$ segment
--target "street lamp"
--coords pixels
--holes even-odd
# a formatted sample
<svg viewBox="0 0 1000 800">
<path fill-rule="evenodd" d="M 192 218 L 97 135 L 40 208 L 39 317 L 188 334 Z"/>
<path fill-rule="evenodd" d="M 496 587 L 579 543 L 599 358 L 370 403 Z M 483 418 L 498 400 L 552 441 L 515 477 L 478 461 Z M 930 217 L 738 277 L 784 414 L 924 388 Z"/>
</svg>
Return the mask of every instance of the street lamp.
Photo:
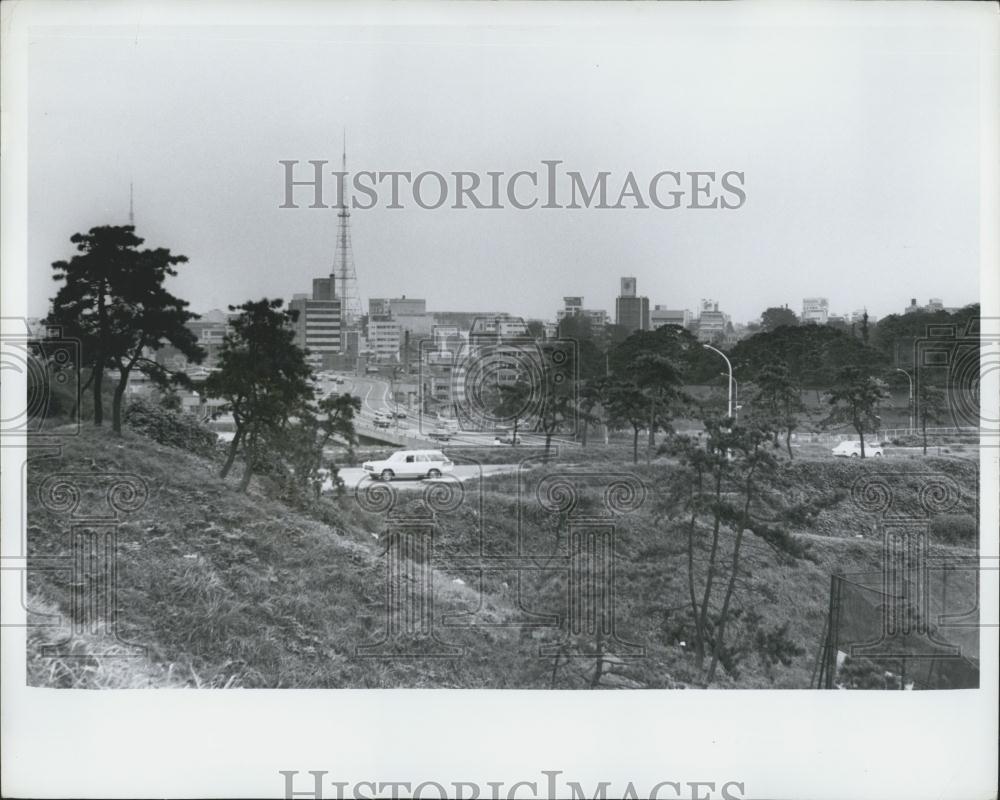
<svg viewBox="0 0 1000 800">
<path fill-rule="evenodd" d="M 909 372 L 900 368 L 896 368 L 895 371 L 903 373 L 908 378 L 909 386 L 909 433 L 912 433 L 914 428 L 914 392 L 913 379 Z"/>
<path fill-rule="evenodd" d="M 738 390 L 738 381 L 733 375 L 732 379 L 733 387 L 733 416 L 734 420 L 737 418 L 739 409 L 741 408 L 738 398 L 739 397 Z M 725 376 L 728 374 L 726 373 L 720 373 L 720 375 Z"/>
<path fill-rule="evenodd" d="M 734 381 L 732 369 L 732 365 L 728 357 L 720 350 L 708 344 L 703 343 L 704 347 L 720 355 L 726 361 L 728 372 L 728 411 L 727 416 L 731 419 L 733 416 L 734 392 Z"/>
</svg>

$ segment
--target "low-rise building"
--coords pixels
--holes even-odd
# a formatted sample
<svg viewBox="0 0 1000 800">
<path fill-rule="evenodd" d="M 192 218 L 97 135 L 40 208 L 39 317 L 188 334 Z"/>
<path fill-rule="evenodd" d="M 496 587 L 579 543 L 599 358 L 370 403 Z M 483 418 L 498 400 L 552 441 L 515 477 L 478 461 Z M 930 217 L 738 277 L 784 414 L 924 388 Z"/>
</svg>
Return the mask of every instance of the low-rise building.
<svg viewBox="0 0 1000 800">
<path fill-rule="evenodd" d="M 673 325 L 685 328 L 690 326 L 692 318 L 692 312 L 687 309 L 670 309 L 662 305 L 657 305 L 650 312 L 650 329 L 654 330 L 667 325 Z"/>
<path fill-rule="evenodd" d="M 810 297 L 808 298 L 803 298 L 801 320 L 802 324 L 818 324 L 822 325 L 827 323 L 829 316 L 829 303 L 827 298 L 823 297 Z"/>
</svg>

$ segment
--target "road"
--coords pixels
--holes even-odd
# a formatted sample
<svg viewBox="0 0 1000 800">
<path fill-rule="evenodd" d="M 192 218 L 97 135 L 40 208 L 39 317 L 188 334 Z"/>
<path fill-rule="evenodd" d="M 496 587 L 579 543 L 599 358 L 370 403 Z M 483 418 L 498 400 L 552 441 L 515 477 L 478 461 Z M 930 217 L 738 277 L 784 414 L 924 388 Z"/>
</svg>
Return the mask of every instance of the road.
<svg viewBox="0 0 1000 800">
<path fill-rule="evenodd" d="M 517 465 L 485 465 L 481 466 L 463 465 L 456 465 L 453 472 L 447 474 L 439 481 L 446 482 L 454 478 L 464 482 L 481 477 L 514 472 L 518 469 Z M 338 475 L 343 479 L 347 489 L 354 489 L 363 481 L 376 482 L 362 468 L 341 468 Z M 396 479 L 390 483 L 397 490 L 422 490 L 428 485 L 436 481 L 429 479 Z M 323 485 L 323 492 L 332 491 L 332 481 L 328 479 Z"/>
<path fill-rule="evenodd" d="M 345 376 L 345 383 L 339 385 L 332 382 L 323 382 L 321 391 L 325 394 L 333 392 L 350 392 L 361 399 L 362 404 L 359 428 L 363 431 L 369 430 L 377 437 L 379 429 L 374 429 L 374 419 L 377 412 L 388 411 L 394 407 L 390 397 L 390 385 L 388 381 L 376 377 Z M 407 415 L 406 420 L 395 420 L 388 430 L 398 436 L 424 440 L 435 446 L 440 446 L 427 436 L 438 425 L 438 418 L 420 413 L 417 409 L 405 408 Z M 447 443 L 452 446 L 459 445 L 490 446 L 494 444 L 495 434 L 491 432 L 459 431 L 454 432 Z M 518 433 L 522 446 L 544 446 L 544 435 Z M 553 446 L 565 447 L 576 443 L 553 439 Z"/>
</svg>

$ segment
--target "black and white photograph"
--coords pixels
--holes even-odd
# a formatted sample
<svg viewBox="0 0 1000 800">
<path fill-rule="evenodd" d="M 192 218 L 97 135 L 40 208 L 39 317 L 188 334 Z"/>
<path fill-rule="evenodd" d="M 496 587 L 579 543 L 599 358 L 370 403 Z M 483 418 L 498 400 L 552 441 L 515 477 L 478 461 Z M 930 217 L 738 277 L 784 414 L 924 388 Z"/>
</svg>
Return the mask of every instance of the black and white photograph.
<svg viewBox="0 0 1000 800">
<path fill-rule="evenodd" d="M 998 14 L 996 4 L 516 3 L 287 4 L 4 3 L 3 429 L 4 736 L 18 766 L 4 796 L 185 796 L 542 798 L 995 797 L 1000 307 L 997 285 Z M 471 747 L 492 723 L 479 705 L 524 709 L 520 727 L 557 726 L 563 743 L 579 735 L 578 761 L 549 755 L 539 728 L 535 754 L 494 772 L 439 751 L 430 772 L 397 751 L 408 731 Z M 42 780 L 46 757 L 16 738 L 53 713 L 97 717 L 106 703 L 139 740 L 150 725 L 176 746 L 122 759 L 70 737 L 90 761 Z M 314 713 L 339 728 L 359 716 L 356 746 L 253 759 L 235 743 L 259 725 L 270 740 Z M 770 703 L 781 730 L 752 770 L 712 749 L 714 736 L 740 750 L 728 727 L 764 724 Z M 692 727 L 682 759 L 651 755 L 645 733 L 668 720 Z M 215 740 L 239 755 L 212 765 L 201 740 L 215 723 L 238 731 Z M 138 764 L 161 763 L 178 774 L 189 756 L 199 765 L 170 778 L 129 781 Z M 964 748 L 968 774 L 938 773 L 947 747 Z M 783 747 L 816 761 L 776 777 Z M 587 723 L 552 722 L 548 704 L 563 704 Z M 866 784 L 864 759 L 880 760 L 882 784 Z M 636 748 L 615 740 L 634 712 Z M 646 766 L 628 773 L 621 746 Z"/>
</svg>

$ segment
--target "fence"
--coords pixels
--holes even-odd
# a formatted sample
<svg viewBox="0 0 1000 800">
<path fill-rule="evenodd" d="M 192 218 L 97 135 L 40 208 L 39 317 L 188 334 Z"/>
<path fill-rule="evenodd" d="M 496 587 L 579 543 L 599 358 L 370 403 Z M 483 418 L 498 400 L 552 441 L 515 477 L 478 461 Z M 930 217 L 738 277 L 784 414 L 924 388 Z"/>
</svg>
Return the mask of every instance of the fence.
<svg viewBox="0 0 1000 800">
<path fill-rule="evenodd" d="M 830 605 L 822 643 L 813 674 L 813 688 L 909 688 L 922 689 L 975 688 L 979 687 L 979 605 L 978 562 L 973 561 L 930 564 L 904 574 L 883 572 L 832 575 Z"/>
<path fill-rule="evenodd" d="M 978 427 L 929 427 L 925 430 L 928 436 L 956 435 L 962 435 L 979 436 L 980 430 Z M 924 432 L 922 428 L 894 428 L 877 431 L 876 437 L 881 441 L 887 441 L 904 436 L 922 436 Z"/>
</svg>

